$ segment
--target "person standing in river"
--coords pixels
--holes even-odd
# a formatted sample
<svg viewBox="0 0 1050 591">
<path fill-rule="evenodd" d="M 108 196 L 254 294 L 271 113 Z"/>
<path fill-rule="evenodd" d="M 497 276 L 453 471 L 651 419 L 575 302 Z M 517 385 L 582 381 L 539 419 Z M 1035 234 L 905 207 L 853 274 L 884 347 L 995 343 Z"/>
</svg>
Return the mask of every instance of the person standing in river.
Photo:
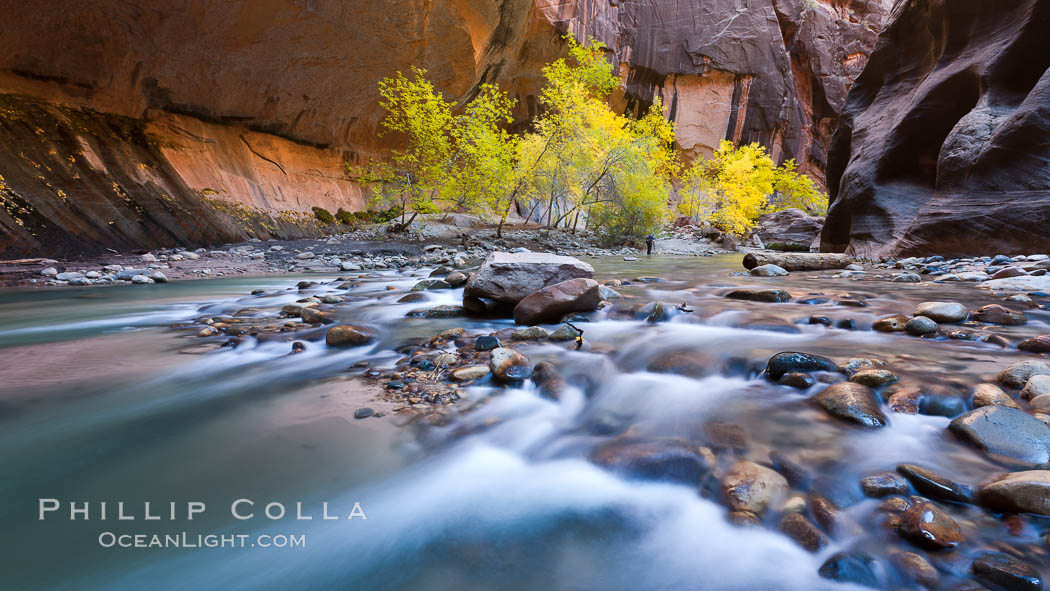
<svg viewBox="0 0 1050 591">
<path fill-rule="evenodd" d="M 655 238 L 653 234 L 649 234 L 646 238 L 647 256 L 651 256 L 653 249 Z"/>
</svg>

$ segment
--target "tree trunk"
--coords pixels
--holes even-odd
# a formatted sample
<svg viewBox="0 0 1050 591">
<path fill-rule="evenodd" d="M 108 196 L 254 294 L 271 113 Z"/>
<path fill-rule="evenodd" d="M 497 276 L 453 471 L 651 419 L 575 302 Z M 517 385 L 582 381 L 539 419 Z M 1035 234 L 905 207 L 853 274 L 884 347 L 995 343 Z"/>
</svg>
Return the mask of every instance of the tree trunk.
<svg viewBox="0 0 1050 591">
<path fill-rule="evenodd" d="M 854 262 L 850 256 L 837 253 L 748 253 L 743 259 L 743 266 L 749 270 L 761 265 L 772 264 L 779 266 L 789 271 L 826 270 L 833 269 L 841 269 Z"/>
</svg>

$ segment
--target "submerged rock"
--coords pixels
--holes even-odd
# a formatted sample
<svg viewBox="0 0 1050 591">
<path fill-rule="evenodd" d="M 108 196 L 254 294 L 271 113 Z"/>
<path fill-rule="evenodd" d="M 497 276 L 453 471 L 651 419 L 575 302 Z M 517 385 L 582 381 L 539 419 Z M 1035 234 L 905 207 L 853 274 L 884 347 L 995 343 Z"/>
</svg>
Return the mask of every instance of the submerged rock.
<svg viewBox="0 0 1050 591">
<path fill-rule="evenodd" d="M 601 300 L 599 284 L 591 278 L 575 278 L 548 286 L 538 290 L 523 298 L 513 309 L 515 323 L 529 325 L 552 323 L 573 312 L 588 312 L 596 309 Z"/>
<path fill-rule="evenodd" d="M 830 386 L 814 396 L 811 400 L 829 413 L 839 418 L 856 423 L 869 428 L 877 428 L 886 426 L 889 422 L 880 407 L 880 401 L 874 392 L 867 386 L 851 382 L 841 382 Z"/>
<path fill-rule="evenodd" d="M 1000 406 L 987 406 L 969 412 L 953 420 L 949 425 L 949 429 L 963 440 L 994 456 L 1000 456 L 1031 464 L 1041 464 L 1050 461 L 1050 427 L 1034 417 L 1018 409 Z"/>
<path fill-rule="evenodd" d="M 786 302 L 791 300 L 791 294 L 785 290 L 779 289 L 738 289 L 726 294 L 726 298 L 760 302 L 777 303 Z"/>
<path fill-rule="evenodd" d="M 884 369 L 866 369 L 857 372 L 850 377 L 849 381 L 867 386 L 871 388 L 876 388 L 895 383 L 898 379 L 896 375 L 889 371 Z"/>
<path fill-rule="evenodd" d="M 463 306 L 453 305 L 442 305 L 431 308 L 412 310 L 406 314 L 407 317 L 418 318 L 449 318 L 462 317 L 467 315 L 467 311 Z"/>
<path fill-rule="evenodd" d="M 840 552 L 829 557 L 817 572 L 821 577 L 843 583 L 850 583 L 873 588 L 880 588 L 879 580 L 875 572 L 876 563 L 874 558 L 859 552 Z"/>
<path fill-rule="evenodd" d="M 696 448 L 678 440 L 654 441 L 614 440 L 595 449 L 590 458 L 595 464 L 632 477 L 680 482 L 695 485 L 711 468 L 707 460 Z"/>
<path fill-rule="evenodd" d="M 532 380 L 541 395 L 548 398 L 556 400 L 560 398 L 567 385 L 564 379 L 554 365 L 547 361 L 541 361 L 534 366 L 533 371 Z"/>
</svg>

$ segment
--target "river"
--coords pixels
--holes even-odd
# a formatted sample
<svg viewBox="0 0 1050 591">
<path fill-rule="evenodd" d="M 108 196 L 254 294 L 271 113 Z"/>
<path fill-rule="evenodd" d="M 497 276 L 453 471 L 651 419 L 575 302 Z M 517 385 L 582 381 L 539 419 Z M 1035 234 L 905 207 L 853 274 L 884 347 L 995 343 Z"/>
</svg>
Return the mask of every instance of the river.
<svg viewBox="0 0 1050 591">
<path fill-rule="evenodd" d="M 369 384 L 352 366 L 363 360 L 380 369 L 394 367 L 402 343 L 459 326 L 476 335 L 511 327 L 511 319 L 405 319 L 419 305 L 396 302 L 432 269 L 372 272 L 342 290 L 334 274 L 183 281 L 165 285 L 0 291 L 0 346 L 5 360 L 0 383 L 0 514 L 4 528 L 2 588 L 99 590 L 178 589 L 560 590 L 799 589 L 849 588 L 817 576 L 822 562 L 838 550 L 862 550 L 877 558 L 886 588 L 910 588 L 887 557 L 914 548 L 885 526 L 880 500 L 865 498 L 857 482 L 865 475 L 913 462 L 973 485 L 1005 469 L 946 432 L 949 416 L 891 414 L 889 427 L 868 431 L 837 421 L 807 401 L 821 384 L 804 391 L 773 384 L 758 374 L 771 354 L 802 350 L 842 362 L 854 357 L 883 359 L 901 382 L 963 392 L 1027 354 L 982 342 L 924 339 L 870 331 L 872 321 L 931 300 L 958 300 L 972 309 L 1002 298 L 968 284 L 910 284 L 825 278 L 816 272 L 779 278 L 740 276 L 739 256 L 654 258 L 636 262 L 591 258 L 598 280 L 659 276 L 663 282 L 625 285 L 614 309 L 658 299 L 692 309 L 656 324 L 601 310 L 586 325 L 584 350 L 548 343 L 519 346 L 532 361 L 551 360 L 570 385 L 558 401 L 539 396 L 531 384 L 501 389 L 486 382 L 468 388 L 456 407 L 472 409 L 433 427 L 402 426 L 396 404 L 369 402 L 383 384 Z M 629 479 L 587 461 L 592 449 L 625 432 L 640 439 L 677 438 L 713 446 L 720 466 L 742 458 L 768 464 L 771 450 L 784 454 L 814 474 L 813 482 L 792 494 L 818 493 L 834 502 L 857 528 L 834 532 L 827 547 L 811 554 L 777 531 L 773 516 L 756 528 L 733 525 L 709 487 Z M 305 278 L 320 283 L 311 294 L 339 294 L 339 319 L 375 327 L 382 338 L 371 346 L 329 349 L 318 331 L 268 340 L 244 336 L 234 348 L 171 326 L 205 316 L 242 314 L 273 319 L 281 306 L 303 297 L 294 285 Z M 968 542 L 937 564 L 944 581 L 963 580 L 968 555 L 1002 544 L 1037 544 L 1049 524 L 1036 519 L 1018 536 L 976 506 L 954 505 L 945 508 L 964 528 Z M 306 548 L 106 548 L 100 534 L 177 534 L 303 535 Z M 729 286 L 773 286 L 791 290 L 795 301 L 773 305 L 722 298 Z M 1026 326 L 991 328 L 1012 341 L 1050 332 L 1050 312 L 1030 309 Z M 682 351 L 698 360 L 689 376 L 649 371 L 660 359 Z M 124 501 L 137 520 L 98 519 L 100 501 Z M 856 331 L 807 324 L 811 314 L 855 321 Z M 177 501 L 177 519 L 143 520 L 143 506 L 149 500 L 164 513 Z M 459 303 L 462 289 L 425 292 L 429 305 Z M 69 520 L 68 502 L 91 502 L 90 519 Z M 230 504 L 249 498 L 254 518 L 235 519 Z M 267 520 L 262 510 L 271 501 L 287 507 L 285 519 Z M 61 500 L 61 509 L 38 519 L 41 498 Z M 362 405 L 387 411 L 382 418 L 354 419 Z M 188 521 L 185 503 L 205 503 L 207 510 Z M 288 355 L 293 337 L 307 342 L 305 352 Z M 342 518 L 322 520 L 322 502 Z M 357 504 L 368 519 L 345 519 Z M 294 519 L 296 501 L 313 520 Z"/>
</svg>

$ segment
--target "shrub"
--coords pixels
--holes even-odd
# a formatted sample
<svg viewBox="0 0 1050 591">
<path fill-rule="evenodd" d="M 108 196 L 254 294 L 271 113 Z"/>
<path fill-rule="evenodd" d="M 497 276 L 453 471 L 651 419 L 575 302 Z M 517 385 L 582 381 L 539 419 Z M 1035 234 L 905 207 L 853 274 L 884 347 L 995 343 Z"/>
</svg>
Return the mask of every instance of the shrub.
<svg viewBox="0 0 1050 591">
<path fill-rule="evenodd" d="M 312 210 L 317 220 L 324 224 L 330 224 L 334 222 L 335 218 L 330 212 L 323 208 L 314 206 Z"/>
<path fill-rule="evenodd" d="M 353 225 L 355 221 L 355 216 L 351 213 L 342 208 L 339 208 L 336 213 L 335 216 L 336 219 L 343 224 L 349 225 Z"/>
</svg>

